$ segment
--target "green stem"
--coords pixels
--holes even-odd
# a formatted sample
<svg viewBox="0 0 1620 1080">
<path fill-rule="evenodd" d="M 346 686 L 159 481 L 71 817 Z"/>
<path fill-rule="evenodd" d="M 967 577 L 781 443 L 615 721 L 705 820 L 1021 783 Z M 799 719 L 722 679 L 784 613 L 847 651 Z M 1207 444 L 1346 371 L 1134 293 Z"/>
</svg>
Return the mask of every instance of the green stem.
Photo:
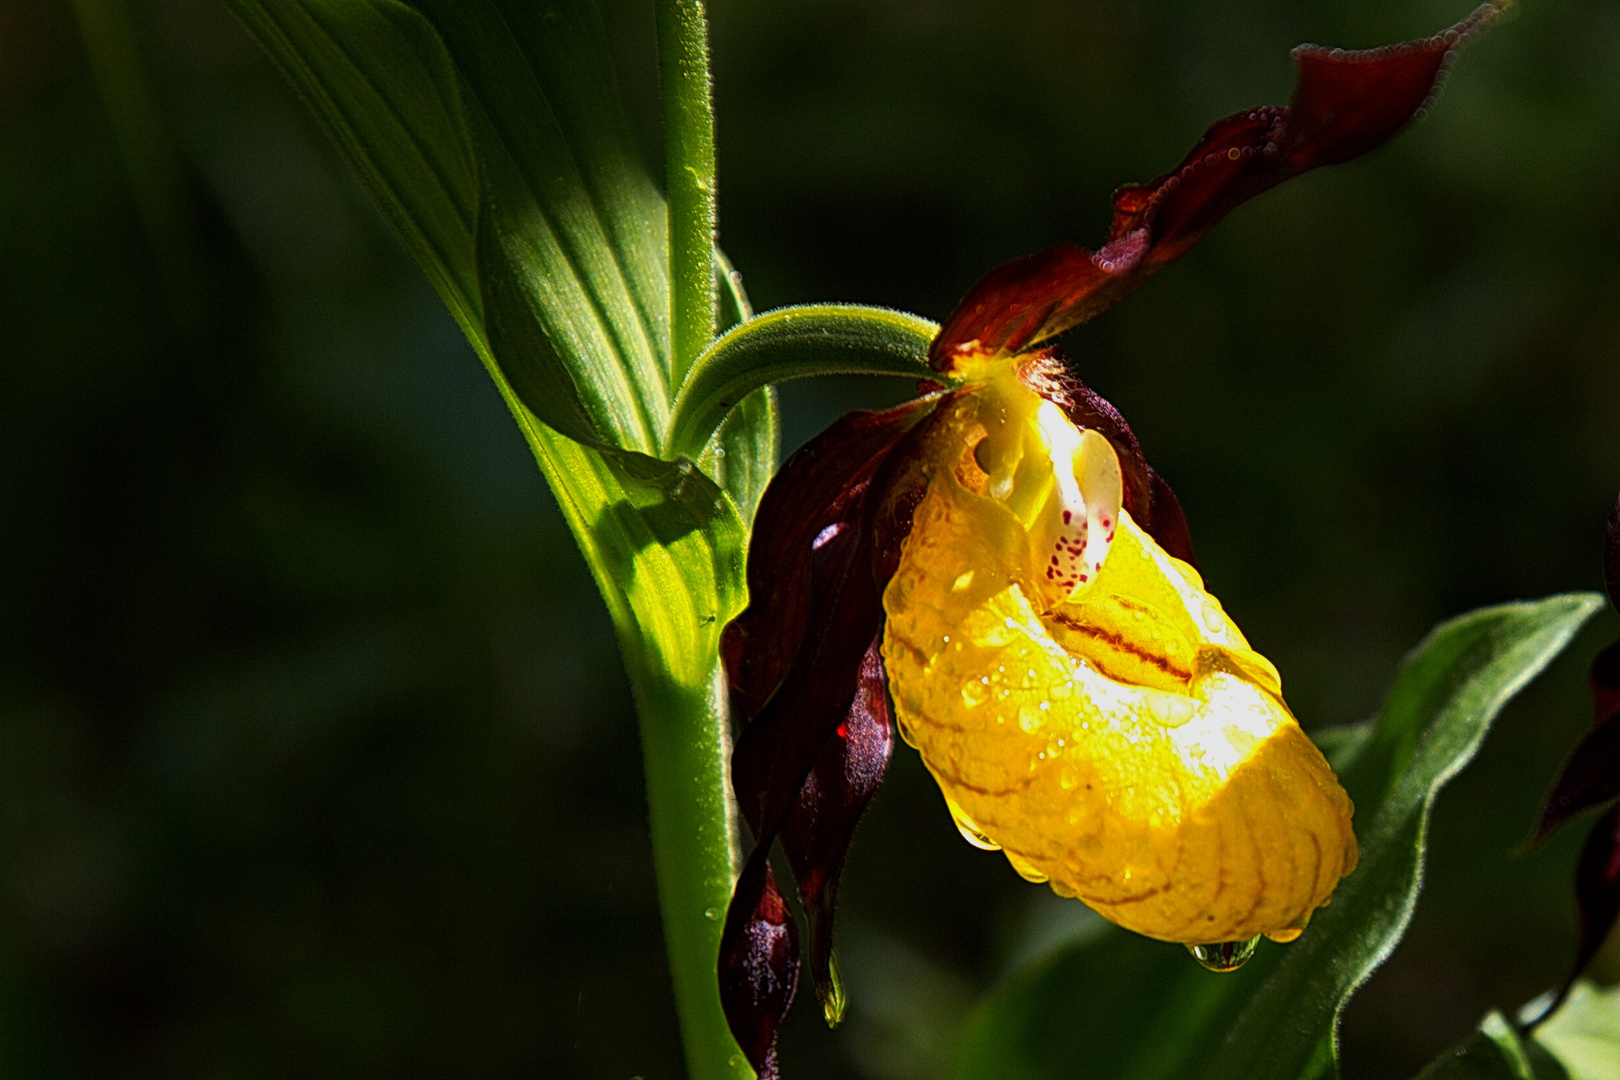
<svg viewBox="0 0 1620 1080">
<path fill-rule="evenodd" d="M 633 655 L 628 640 L 623 643 L 637 694 L 652 837 L 665 937 L 691 1080 L 750 1077 L 751 1072 L 732 1037 L 720 1007 L 716 971 L 720 934 L 736 871 L 735 832 L 727 778 L 729 739 L 726 700 L 717 663 L 707 686 L 684 686 L 652 674 L 657 666 Z M 715 156 L 706 22 L 702 0 L 661 0 L 656 6 L 664 128 L 671 300 L 671 370 L 676 387 L 715 336 L 717 323 Z"/>
<path fill-rule="evenodd" d="M 728 700 L 721 663 L 713 653 L 704 671 L 695 674 L 685 658 L 666 655 L 644 630 L 632 596 L 610 570 L 615 560 L 599 545 L 596 518 L 610 502 L 600 484 L 605 469 L 599 454 L 545 427 L 521 406 L 476 331 L 469 334 L 530 445 L 564 515 L 581 546 L 613 619 L 634 693 L 640 726 L 651 835 L 666 948 L 690 1080 L 752 1080 L 753 1074 L 731 1034 L 720 1003 L 716 974 L 720 937 L 740 858 L 736 843 L 735 805 L 730 796 Z M 699 638 L 703 628 L 692 626 L 691 639 Z M 640 596 L 641 603 L 656 602 L 657 597 Z"/>
<path fill-rule="evenodd" d="M 728 787 L 729 740 L 723 673 L 717 663 L 709 687 L 687 687 L 645 676 L 635 681 L 660 907 L 690 1080 L 749 1080 L 753 1075 L 731 1034 L 720 1005 L 716 970 L 721 932 L 736 873 L 735 829 Z"/>
<path fill-rule="evenodd" d="M 706 22 L 702 0 L 659 0 L 656 9 L 663 109 L 671 292 L 671 363 L 674 385 L 679 386 L 690 368 L 715 335 L 717 294 L 714 249 L 716 222 L 714 136 Z"/>
</svg>

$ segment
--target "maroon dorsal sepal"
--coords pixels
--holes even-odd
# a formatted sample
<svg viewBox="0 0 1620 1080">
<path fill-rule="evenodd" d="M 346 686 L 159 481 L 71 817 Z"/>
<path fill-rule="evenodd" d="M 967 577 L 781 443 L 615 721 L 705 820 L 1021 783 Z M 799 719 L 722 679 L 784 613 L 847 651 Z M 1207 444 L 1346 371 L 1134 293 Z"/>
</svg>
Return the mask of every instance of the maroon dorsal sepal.
<svg viewBox="0 0 1620 1080">
<path fill-rule="evenodd" d="M 1001 265 L 979 280 L 947 321 L 930 349 L 935 370 L 948 371 L 961 353 L 1017 353 L 1085 321 L 1118 302 L 1191 247 L 1236 206 L 1282 182 L 1317 167 L 1346 162 L 1382 145 L 1417 115 L 1433 95 L 1456 48 L 1500 14 L 1503 5 L 1491 2 L 1457 25 L 1432 37 L 1380 49 L 1353 51 L 1302 45 L 1293 52 L 1298 76 L 1290 107 L 1260 107 L 1217 121 L 1176 169 L 1146 184 L 1123 187 L 1113 197 L 1113 220 L 1107 242 L 1095 253 L 1068 242 Z"/>
</svg>

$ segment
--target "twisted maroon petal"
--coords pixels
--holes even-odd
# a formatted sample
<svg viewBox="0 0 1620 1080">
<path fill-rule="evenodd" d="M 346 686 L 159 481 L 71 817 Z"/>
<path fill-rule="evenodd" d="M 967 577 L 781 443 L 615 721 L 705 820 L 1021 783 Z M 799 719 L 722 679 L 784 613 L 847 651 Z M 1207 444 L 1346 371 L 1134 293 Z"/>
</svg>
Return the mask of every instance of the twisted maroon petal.
<svg viewBox="0 0 1620 1080">
<path fill-rule="evenodd" d="M 762 1077 L 775 1076 L 774 1046 L 781 1021 L 790 1007 L 798 973 L 797 935 L 769 880 L 769 852 L 791 811 L 802 803 L 800 792 L 857 703 L 862 661 L 881 624 L 878 592 L 870 568 L 871 547 L 860 511 L 866 501 L 866 483 L 850 494 L 851 518 L 829 526 L 817 539 L 813 552 L 804 640 L 782 684 L 740 736 L 733 758 L 733 784 L 744 816 L 755 836 L 756 844 L 732 899 L 722 936 L 719 973 L 722 1004 L 734 1034 Z M 798 853 L 819 868 L 842 865 L 843 850 L 811 821 L 796 834 Z M 838 773 L 833 769 L 817 779 L 836 787 Z M 854 823 L 842 838 L 846 847 Z"/>
<path fill-rule="evenodd" d="M 867 500 L 867 484 L 850 499 L 856 512 L 850 519 L 830 525 L 818 538 L 812 562 L 811 593 L 802 644 L 782 684 L 742 732 L 733 755 L 733 785 L 744 816 L 760 844 L 775 836 L 827 741 L 846 720 L 856 695 L 862 661 L 881 625 L 880 592 L 870 571 L 871 536 L 859 511 Z"/>
<path fill-rule="evenodd" d="M 719 957 L 719 985 L 722 1003 L 731 1031 L 760 1080 L 777 1080 L 776 1045 L 780 1029 L 796 994 L 799 966 L 799 951 L 796 926 L 775 881 L 768 857 L 768 844 L 757 849 L 740 878 L 728 914 Z"/>
<path fill-rule="evenodd" d="M 825 530 L 847 519 L 851 500 L 871 477 L 894 445 L 932 406 L 925 399 L 880 412 L 848 413 L 790 457 L 770 483 L 760 503 L 750 543 L 747 567 L 750 604 L 723 632 L 721 649 L 736 704 L 745 718 L 757 714 L 786 675 L 803 641 L 810 600 L 810 569 L 815 541 Z"/>
<path fill-rule="evenodd" d="M 1191 247 L 1238 204 L 1315 167 L 1346 162 L 1381 145 L 1408 123 L 1431 98 L 1456 47 L 1500 14 L 1499 3 L 1488 3 L 1455 27 L 1429 38 L 1375 50 L 1349 51 L 1302 45 L 1293 52 L 1298 78 L 1290 107 L 1261 107 L 1217 121 L 1177 169 L 1149 183 L 1121 188 L 1113 198 L 1114 216 L 1107 243 L 1095 253 L 1066 242 L 997 267 L 977 283 L 948 320 L 930 350 L 934 368 L 947 371 L 960 353 L 1015 353 L 1089 319 L 1113 305 Z"/>
<path fill-rule="evenodd" d="M 838 886 L 846 855 L 859 820 L 881 783 L 892 752 L 893 738 L 880 635 L 874 638 L 861 661 L 856 692 L 844 722 L 825 743 L 784 822 L 780 837 L 794 874 L 810 929 L 810 970 L 829 1022 L 837 1023 L 842 1011 L 842 994 L 832 970 L 833 924 Z"/>
<path fill-rule="evenodd" d="M 753 603 L 726 631 L 723 649 L 739 707 L 755 709 L 733 753 L 733 786 L 756 843 L 730 905 L 721 945 L 720 980 L 722 1003 L 735 1034 L 761 1076 L 774 1067 L 775 1037 L 791 1000 L 785 968 L 763 958 L 765 950 L 786 965 L 786 946 L 762 928 L 775 917 L 767 881 L 769 851 L 782 830 L 814 934 L 813 968 L 820 992 L 836 1002 L 831 965 L 831 919 L 839 874 L 856 822 L 882 777 L 892 743 L 882 669 L 875 650 L 882 622 L 880 582 L 874 573 L 870 494 L 884 486 L 874 479 L 898 442 L 934 405 L 922 400 L 886 413 L 848 416 L 794 458 L 763 499 L 749 566 Z M 780 621 L 791 617 L 798 624 L 791 635 L 782 632 Z M 797 943 L 791 953 L 793 978 L 797 979 Z M 765 553 L 773 550 L 781 565 L 768 565 Z"/>
</svg>

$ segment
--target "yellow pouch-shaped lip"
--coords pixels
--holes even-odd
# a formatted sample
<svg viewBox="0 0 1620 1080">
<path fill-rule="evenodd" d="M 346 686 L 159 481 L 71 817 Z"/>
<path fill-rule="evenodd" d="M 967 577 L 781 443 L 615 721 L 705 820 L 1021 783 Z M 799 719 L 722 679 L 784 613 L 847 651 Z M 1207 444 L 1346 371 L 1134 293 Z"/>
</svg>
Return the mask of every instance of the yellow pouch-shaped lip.
<svg viewBox="0 0 1620 1080">
<path fill-rule="evenodd" d="M 1191 944 L 1296 936 L 1358 858 L 1348 799 L 1327 764 L 1284 705 L 1275 668 L 1248 645 L 1192 568 L 1164 553 L 1110 497 L 1105 476 L 1087 484 L 1112 528 L 1097 573 L 1071 590 L 1051 588 L 1039 515 L 993 487 L 994 473 L 952 466 L 965 442 L 946 445 L 883 600 L 888 618 L 883 650 L 901 734 L 923 754 L 964 834 L 982 846 L 1002 848 L 1019 873 L 1082 900 L 1116 923 L 1149 936 Z M 1025 461 L 1022 483 L 1043 483 Z M 984 430 L 962 425 L 969 443 Z M 1020 402 L 1013 400 L 1010 420 L 1020 421 Z"/>
</svg>

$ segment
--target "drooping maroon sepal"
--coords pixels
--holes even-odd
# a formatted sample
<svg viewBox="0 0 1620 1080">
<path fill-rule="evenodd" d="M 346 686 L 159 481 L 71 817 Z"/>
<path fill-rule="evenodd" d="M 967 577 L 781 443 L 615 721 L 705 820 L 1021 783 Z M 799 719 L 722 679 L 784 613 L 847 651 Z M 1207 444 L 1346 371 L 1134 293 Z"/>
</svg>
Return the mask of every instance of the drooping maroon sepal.
<svg viewBox="0 0 1620 1080">
<path fill-rule="evenodd" d="M 766 489 L 757 512 L 747 563 L 749 606 L 723 631 L 721 647 L 735 703 L 746 718 L 757 714 L 784 679 L 803 641 L 811 591 L 811 563 L 817 537 L 850 517 L 850 505 L 893 447 L 933 406 L 929 399 L 916 400 L 886 411 L 848 413 L 790 457 Z"/>
<path fill-rule="evenodd" d="M 750 958 L 763 949 L 764 927 L 776 913 L 767 871 L 769 851 L 780 835 L 812 926 L 812 970 L 830 1018 L 835 1020 L 840 1002 L 831 961 L 831 928 L 838 881 L 855 825 L 881 780 L 893 745 L 880 653 L 882 581 L 875 572 L 870 514 L 888 456 L 938 403 L 925 398 L 886 412 L 848 415 L 790 459 L 762 498 L 749 558 L 750 606 L 722 634 L 722 652 L 738 709 L 748 718 L 732 757 L 733 788 L 756 843 L 732 901 L 722 941 L 720 972 L 723 1001 L 734 1032 L 761 1076 L 774 1067 L 774 1039 L 790 998 L 780 994 L 786 975 Z M 744 985 L 749 977 L 766 980 L 758 989 Z"/>
<path fill-rule="evenodd" d="M 1134 520 L 1170 554 L 1197 568 L 1189 530 L 1181 506 L 1167 482 L 1149 466 L 1136 436 L 1118 409 L 1075 376 L 1058 349 L 1045 347 L 1024 357 L 1020 369 L 1021 379 L 1048 400 L 1059 406 L 1076 426 L 1096 430 L 1114 445 L 1122 471 L 1124 506 Z"/>
<path fill-rule="evenodd" d="M 948 320 L 930 350 L 935 370 L 948 371 L 963 354 L 1016 353 L 1105 311 L 1188 250 L 1233 208 L 1262 192 L 1313 168 L 1345 162 L 1378 147 L 1405 126 L 1432 96 L 1455 48 L 1501 13 L 1501 0 L 1484 5 L 1455 27 L 1429 38 L 1374 50 L 1350 51 L 1302 45 L 1293 52 L 1298 78 L 1289 108 L 1261 107 L 1216 122 L 1178 168 L 1149 183 L 1121 188 L 1113 198 L 1114 216 L 1107 243 L 1095 253 L 1065 242 L 995 268 L 977 283 Z"/>
<path fill-rule="evenodd" d="M 760 1080 L 777 1080 L 777 1046 L 780 1029 L 796 993 L 799 969 L 798 930 L 775 881 L 768 857 L 768 845 L 757 850 L 746 866 L 732 898 L 722 938 L 718 969 L 720 997 L 732 1033 Z"/>
<path fill-rule="evenodd" d="M 830 525 L 817 539 L 812 566 L 812 585 L 803 643 L 781 686 L 739 736 L 733 756 L 733 784 L 742 812 L 760 843 L 776 835 L 826 743 L 845 722 L 856 695 L 863 658 L 882 624 L 881 595 L 870 569 L 871 537 L 862 513 L 868 496 L 865 484 L 851 501 L 854 513 L 850 519 Z"/>
<path fill-rule="evenodd" d="M 784 823 L 779 837 L 793 870 L 810 929 L 809 966 L 829 1025 L 841 1020 L 845 999 L 832 963 L 833 929 L 837 892 L 847 852 L 859 820 L 880 785 L 892 753 L 893 737 L 880 636 L 874 638 L 861 662 L 855 695 L 844 721 L 825 744 Z"/>
</svg>

